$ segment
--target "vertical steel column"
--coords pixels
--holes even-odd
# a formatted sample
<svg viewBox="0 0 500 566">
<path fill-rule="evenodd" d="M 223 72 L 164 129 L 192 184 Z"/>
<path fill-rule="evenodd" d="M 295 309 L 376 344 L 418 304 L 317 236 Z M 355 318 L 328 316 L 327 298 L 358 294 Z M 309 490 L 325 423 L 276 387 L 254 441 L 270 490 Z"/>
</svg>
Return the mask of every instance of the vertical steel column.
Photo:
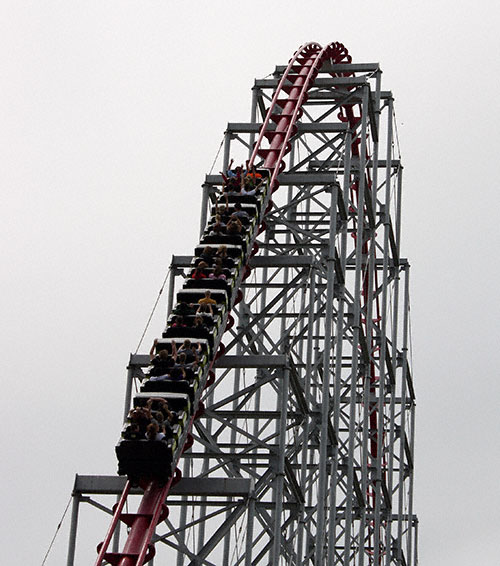
<svg viewBox="0 0 500 566">
<path fill-rule="evenodd" d="M 231 530 L 228 530 L 228 533 L 224 536 L 223 558 L 222 562 L 223 566 L 229 566 L 229 561 L 231 538 Z M 245 329 L 248 325 L 248 313 L 245 311 L 242 300 L 240 310 L 238 330 L 243 335 Z M 241 370 L 239 367 L 234 369 L 234 378 L 233 393 L 236 394 L 240 391 L 240 378 Z M 230 441 L 231 447 L 228 451 L 233 454 L 235 451 L 233 446 L 236 444 L 236 432 L 235 428 L 231 428 L 230 435 Z M 238 343 L 236 352 L 238 356 L 241 356 L 243 351 L 243 347 L 240 339 Z M 238 407 L 238 398 L 235 398 L 232 403 L 232 410 L 236 411 Z M 235 475 L 240 475 L 238 470 L 239 468 L 237 464 L 233 464 L 232 468 L 233 468 Z M 229 509 L 226 513 L 226 522 L 231 515 L 231 511 Z"/>
<path fill-rule="evenodd" d="M 200 225 L 199 238 L 201 239 L 207 224 L 208 208 L 209 204 L 209 200 L 210 186 L 204 183 L 202 186 L 202 199 L 201 204 Z"/>
<path fill-rule="evenodd" d="M 199 553 L 204 546 L 205 542 L 205 523 L 204 519 L 206 515 L 206 506 L 205 504 L 207 500 L 206 496 L 202 496 L 200 499 L 200 509 L 199 513 L 200 523 L 198 529 L 198 533 L 197 548 Z M 205 457 L 203 461 L 202 468 L 202 474 L 206 474 L 209 468 L 209 456 L 206 454 L 209 452 L 209 448 L 206 446 L 204 446 Z M 207 400 L 207 407 L 210 407 L 212 405 L 214 396 L 213 389 L 211 389 L 208 395 Z M 209 419 L 206 425 L 209 435 L 211 432 L 211 422 Z"/>
<path fill-rule="evenodd" d="M 395 227 L 395 237 L 397 250 L 400 244 L 400 227 L 401 211 L 402 189 L 402 168 L 400 165 L 397 172 L 396 210 Z M 394 331 L 397 332 L 397 328 L 399 312 L 399 282 L 400 278 L 399 275 L 395 282 L 394 321 Z M 397 492 L 399 497 L 402 498 L 403 489 L 401 479 L 402 471 L 400 468 L 399 475 L 399 488 L 394 489 L 394 484 L 393 477 L 391 477 L 391 493 Z M 398 535 L 396 546 L 396 559 L 401 556 L 401 546 L 402 542 Z M 396 368 L 398 364 L 398 352 L 395 345 L 394 360 L 394 374 L 396 377 Z M 401 399 L 401 416 L 404 412 L 404 406 Z M 406 265 L 403 265 L 398 268 L 404 273 Z M 405 326 L 403 322 L 403 334 L 405 330 Z M 403 294 L 403 306 L 405 300 Z M 399 532 L 399 520 L 398 522 L 398 534 Z M 393 344 L 398 344 L 395 340 Z M 394 392 L 396 395 L 396 386 Z M 397 425 L 394 421 L 394 427 Z M 393 115 L 390 116 L 394 119 Z"/>
<path fill-rule="evenodd" d="M 314 334 L 314 315 L 316 311 L 315 307 L 316 279 L 317 273 L 315 268 L 311 268 L 310 274 L 309 303 L 306 354 L 306 363 L 304 383 L 304 392 L 307 409 L 311 410 L 311 392 L 313 344 Z M 307 483 L 309 443 L 311 420 L 310 414 L 305 416 L 303 439 L 304 438 L 302 449 L 300 475 L 300 489 L 305 496 Z M 302 504 L 299 514 L 298 522 L 297 545 L 297 550 L 298 564 L 301 564 L 303 557 L 303 553 L 305 518 L 304 506 Z"/>
<path fill-rule="evenodd" d="M 391 509 L 393 504 L 394 494 L 393 484 L 394 468 L 394 457 L 395 459 L 394 449 L 396 438 L 396 412 L 397 382 L 396 374 L 398 359 L 398 352 L 397 348 L 399 312 L 399 291 L 400 269 L 398 266 L 395 270 L 393 300 L 393 308 L 392 335 L 391 339 L 392 343 L 391 366 L 394 377 L 394 384 L 391 384 L 390 391 L 390 415 L 389 424 L 390 428 L 389 433 L 389 444 L 390 448 L 388 462 L 388 466 L 387 483 L 388 491 L 391 496 Z M 387 552 L 386 562 L 387 566 L 392 562 L 393 556 L 392 531 L 392 513 L 389 513 L 386 530 L 388 544 L 386 548 Z"/>
<path fill-rule="evenodd" d="M 132 354 L 130 354 L 129 363 L 127 370 L 127 374 L 126 389 L 124 405 L 123 418 L 123 423 L 125 423 L 127 419 L 130 410 L 132 391 L 132 386 L 134 375 L 133 369 L 131 365 L 132 363 Z"/>
<path fill-rule="evenodd" d="M 268 279 L 268 267 L 263 267 L 261 273 L 261 278 L 262 288 L 260 292 L 260 312 L 263 312 L 266 307 L 267 301 L 267 288 L 265 283 Z M 254 396 L 254 411 L 260 411 L 261 394 L 261 390 L 259 386 Z M 253 424 L 253 434 L 256 438 L 258 434 L 260 420 L 256 418 Z M 265 349 L 261 340 L 256 341 L 260 353 L 265 354 Z M 264 240 L 267 245 L 270 239 L 270 231 L 269 229 L 265 231 Z M 269 251 L 266 245 L 262 253 L 265 257 L 269 255 Z M 261 370 L 257 371 L 256 379 L 258 380 L 261 375 Z M 264 323 L 259 323 L 259 327 L 261 325 Z"/>
<path fill-rule="evenodd" d="M 119 549 L 120 535 L 121 525 L 120 521 L 116 524 L 115 530 L 113 535 L 112 552 L 118 553 Z M 118 505 L 119 502 L 121 497 L 122 496 L 118 495 L 116 497 L 116 504 Z"/>
<path fill-rule="evenodd" d="M 176 566 L 184 566 L 184 552 L 182 551 L 182 547 L 185 547 L 185 531 L 187 519 L 187 509 L 188 509 L 186 496 L 182 496 L 181 500 L 183 504 L 180 511 L 179 526 L 179 537 L 181 540 L 180 548 L 177 553 L 177 557 Z M 185 457 L 183 468 L 183 475 L 187 477 L 189 470 L 189 459 Z"/>
<path fill-rule="evenodd" d="M 260 89 L 254 86 L 252 89 L 252 93 L 251 112 L 250 122 L 253 124 L 257 122 L 257 100 L 260 93 Z M 249 142 L 248 159 L 250 159 L 253 149 L 255 142 L 255 133 L 251 131 Z"/>
<path fill-rule="evenodd" d="M 418 527 L 419 523 L 417 518 L 412 518 L 412 525 L 414 525 L 415 536 L 414 537 L 414 544 L 413 561 L 412 566 L 418 566 Z"/>
<path fill-rule="evenodd" d="M 252 566 L 253 546 L 254 521 L 255 517 L 255 505 L 256 501 L 255 488 L 254 482 L 252 479 L 252 485 L 248 500 L 247 523 L 246 537 L 245 558 L 245 566 Z"/>
<path fill-rule="evenodd" d="M 340 522 L 340 518 L 337 513 L 337 491 L 339 487 L 337 478 L 340 454 L 339 446 L 340 430 L 340 403 L 342 376 L 342 362 L 345 308 L 346 310 L 345 283 L 339 290 L 339 302 L 335 338 L 335 356 L 333 402 L 333 429 L 337 442 L 333 447 L 331 462 L 332 466 L 330 480 L 330 520 L 328 528 L 329 551 L 328 560 L 329 565 L 335 563 L 335 550 L 336 528 Z M 351 169 L 351 149 L 352 137 L 351 132 L 347 131 L 344 145 L 344 168 L 342 198 L 345 210 L 348 210 Z M 342 272 L 345 280 L 346 266 L 348 219 L 343 224 L 340 246 L 340 259 Z"/>
<path fill-rule="evenodd" d="M 414 474 L 413 466 L 414 458 L 415 423 L 415 405 L 412 399 L 409 418 L 410 416 L 410 431 L 409 446 L 412 463 L 412 467 L 409 471 L 409 481 L 408 504 L 408 530 L 407 553 L 407 563 L 412 565 L 412 560 L 413 524 L 413 496 Z M 409 321 L 410 325 L 411 321 Z"/>
<path fill-rule="evenodd" d="M 226 172 L 229 164 L 230 156 L 230 150 L 231 140 L 233 136 L 229 131 L 226 131 L 224 135 L 224 146 L 223 161 L 222 172 Z"/>
<path fill-rule="evenodd" d="M 389 99 L 387 103 L 387 136 L 386 159 L 386 175 L 385 180 L 386 196 L 384 214 L 384 223 L 388 239 L 391 227 L 390 206 L 391 183 L 393 169 L 392 164 L 393 151 L 392 147 L 393 139 L 393 100 Z M 389 411 L 389 438 L 388 443 L 389 447 L 387 467 L 387 488 L 391 498 L 390 504 L 392 504 L 395 431 L 395 416 L 396 384 L 389 383 L 390 404 Z M 393 271 L 393 279 L 392 334 L 391 338 L 392 348 L 390 357 L 392 375 L 396 376 L 397 356 L 398 323 L 399 283 L 399 267 L 396 263 L 390 266 Z M 386 557 L 385 562 L 387 566 L 392 562 L 392 513 L 388 513 L 386 528 Z M 382 345 L 381 356 L 385 354 L 388 344 L 383 333 L 384 341 Z M 385 365 L 385 355 L 381 362 Z M 396 247 L 399 255 L 398 241 Z M 383 248 L 386 249 L 386 243 Z"/>
<path fill-rule="evenodd" d="M 167 300 L 167 320 L 171 313 L 174 303 L 175 283 L 175 276 L 181 272 L 177 268 L 172 266 L 173 256 L 172 259 L 169 277 L 168 297 Z"/>
<path fill-rule="evenodd" d="M 279 445 L 277 459 L 276 487 L 274 490 L 275 512 L 274 525 L 274 535 L 272 555 L 272 564 L 277 566 L 280 564 L 281 532 L 281 519 L 283 507 L 285 464 L 286 431 L 287 419 L 288 392 L 289 376 L 289 367 L 287 361 L 287 365 L 282 371 L 282 377 L 279 388 L 280 415 L 279 424 L 280 422 Z"/>
<path fill-rule="evenodd" d="M 327 462 L 328 458 L 327 448 L 329 443 L 328 428 L 330 417 L 330 358 L 333 335 L 333 312 L 335 276 L 335 249 L 337 197 L 338 193 L 336 183 L 329 186 L 330 196 L 328 255 L 326 259 L 326 276 L 327 280 L 326 301 L 323 360 L 323 381 L 321 391 L 321 419 L 319 465 L 318 496 L 315 566 L 322 566 L 326 542 L 325 535 L 325 526 L 326 508 L 328 504 L 327 492 L 328 478 Z"/>
<path fill-rule="evenodd" d="M 402 361 L 401 394 L 401 414 L 399 446 L 399 464 L 400 468 L 399 475 L 399 485 L 398 490 L 399 494 L 398 507 L 398 548 L 397 546 L 398 553 L 397 558 L 400 563 L 402 559 L 403 527 L 403 520 L 405 480 L 405 450 L 406 428 L 406 399 L 407 389 L 406 385 L 407 369 L 408 336 L 409 318 L 409 265 L 405 264 L 403 272 L 405 277 L 404 286 L 403 336 L 402 353 Z M 409 527 L 411 524 L 411 517 L 409 520 Z"/>
<path fill-rule="evenodd" d="M 361 463 L 362 475 L 362 489 L 366 502 L 361 511 L 360 530 L 359 538 L 361 547 L 365 547 L 366 511 L 373 512 L 381 486 L 374 476 L 372 447 L 374 442 L 372 436 L 376 433 L 377 460 L 381 454 L 380 442 L 381 436 L 373 430 L 372 412 L 377 410 L 377 416 L 380 417 L 380 408 L 373 397 L 376 392 L 375 373 L 376 369 L 375 356 L 375 342 L 373 332 L 373 318 L 374 300 L 374 287 L 377 280 L 376 275 L 376 257 L 377 243 L 376 239 L 377 207 L 378 151 L 378 113 L 380 94 L 380 72 L 377 77 L 374 107 L 374 120 L 370 119 L 371 132 L 377 132 L 373 137 L 373 149 L 368 158 L 372 164 L 370 177 L 368 168 L 359 172 L 366 180 L 366 190 L 371 198 L 370 204 L 373 215 L 373 225 L 368 221 L 370 238 L 367 246 L 368 252 L 365 268 L 367 272 L 365 276 L 368 280 L 365 302 L 366 310 L 365 318 L 366 334 L 366 344 L 369 354 L 368 366 L 365 373 L 364 386 L 364 395 L 363 458 Z M 374 542 L 375 552 L 374 563 L 378 564 L 378 538 L 380 523 L 379 517 L 375 514 L 373 522 L 374 526 Z M 365 553 L 361 552 L 359 559 L 359 566 L 364 564 Z M 379 388 L 379 398 L 381 397 Z"/>
<path fill-rule="evenodd" d="M 387 301 L 389 282 L 389 260 L 390 212 L 391 178 L 392 122 L 390 119 L 387 126 L 386 155 L 385 198 L 380 210 L 381 221 L 384 225 L 383 258 L 382 280 L 381 335 L 379 363 L 379 386 L 377 436 L 379 447 L 377 455 L 375 475 L 375 483 L 376 487 L 374 512 L 375 518 L 374 549 L 374 563 L 378 564 L 380 560 L 380 520 L 382 504 L 382 462 L 384 451 L 383 441 L 384 435 L 386 369 L 387 325 L 387 319 L 390 315 L 387 311 Z M 376 127 L 379 133 L 381 111 L 379 107 L 380 101 L 380 70 L 377 74 L 377 87 L 376 106 L 375 110 L 377 119 Z M 378 173 L 373 178 L 374 193 L 376 197 Z M 386 537 L 384 546 L 386 551 L 391 542 Z M 378 151 L 377 159 L 374 163 L 374 171 L 378 171 Z M 376 198 L 372 206 L 376 215 Z"/>
<path fill-rule="evenodd" d="M 70 527 L 68 548 L 67 561 L 67 566 L 74 566 L 74 562 L 76 547 L 76 541 L 78 521 L 79 508 L 80 500 L 80 494 L 74 491 L 72 496 L 73 498 L 72 507 L 71 522 Z M 75 483 L 76 485 L 76 478 Z"/>
<path fill-rule="evenodd" d="M 354 452 L 356 431 L 355 432 L 356 412 L 356 388 L 358 376 L 359 358 L 358 347 L 360 343 L 361 309 L 361 277 L 363 260 L 362 255 L 364 232 L 364 194 L 365 182 L 364 175 L 359 175 L 358 186 L 357 228 L 355 262 L 355 274 L 353 316 L 353 346 L 350 395 L 350 421 L 348 445 L 348 463 L 345 529 L 344 565 L 348 566 L 350 561 L 351 538 L 353 515 L 353 501 L 354 467 L 355 456 Z M 365 170 L 367 116 L 368 112 L 368 87 L 363 87 L 362 108 L 361 141 L 359 164 L 360 173 Z"/>
</svg>

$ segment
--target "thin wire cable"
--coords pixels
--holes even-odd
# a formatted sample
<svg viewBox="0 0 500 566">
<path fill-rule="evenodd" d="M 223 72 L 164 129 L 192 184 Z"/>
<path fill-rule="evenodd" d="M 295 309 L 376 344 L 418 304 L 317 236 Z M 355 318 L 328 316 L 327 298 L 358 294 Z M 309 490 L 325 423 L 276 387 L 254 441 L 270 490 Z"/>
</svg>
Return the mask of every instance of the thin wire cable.
<svg viewBox="0 0 500 566">
<path fill-rule="evenodd" d="M 172 269 L 173 268 L 169 267 L 167 274 L 164 280 L 152 310 L 145 327 L 138 345 L 134 354 L 138 354 L 137 353 L 141 345 L 150 323 L 154 314 L 162 293 L 168 279 L 171 274 Z"/>
<path fill-rule="evenodd" d="M 62 517 L 58 525 L 57 526 L 56 531 L 52 539 L 48 549 L 46 553 L 42 562 L 41 566 L 45 566 L 44 565 L 49 554 L 51 550 L 56 538 L 61 527 L 67 512 L 72 499 L 71 495 L 67 504 Z"/>
</svg>

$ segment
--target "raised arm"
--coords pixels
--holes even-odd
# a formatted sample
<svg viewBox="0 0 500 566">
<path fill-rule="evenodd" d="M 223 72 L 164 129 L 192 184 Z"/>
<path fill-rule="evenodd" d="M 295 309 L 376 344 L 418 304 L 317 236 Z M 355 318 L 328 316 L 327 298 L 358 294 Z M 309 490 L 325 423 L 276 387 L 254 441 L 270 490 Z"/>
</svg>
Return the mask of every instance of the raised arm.
<svg viewBox="0 0 500 566">
<path fill-rule="evenodd" d="M 156 339 L 155 339 L 151 348 L 149 355 L 151 361 L 155 356 L 155 351 L 157 344 L 158 340 Z"/>
</svg>

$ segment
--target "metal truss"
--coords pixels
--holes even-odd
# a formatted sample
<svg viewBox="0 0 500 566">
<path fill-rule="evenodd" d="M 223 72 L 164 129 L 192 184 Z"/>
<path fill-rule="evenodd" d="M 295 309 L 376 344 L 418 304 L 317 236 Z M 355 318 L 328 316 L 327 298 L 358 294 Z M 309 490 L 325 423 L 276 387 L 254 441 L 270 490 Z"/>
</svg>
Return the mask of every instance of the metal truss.
<svg viewBox="0 0 500 566">
<path fill-rule="evenodd" d="M 267 228 L 258 239 L 259 252 L 251 261 L 252 272 L 242 285 L 243 299 L 232 312 L 237 322 L 224 336 L 225 355 L 217 360 L 215 380 L 203 393 L 204 413 L 194 424 L 194 445 L 183 456 L 183 478 L 167 499 L 170 515 L 156 530 L 157 562 L 191 566 L 381 564 L 417 565 L 417 521 L 413 508 L 413 452 L 415 425 L 415 397 L 409 358 L 409 263 L 400 254 L 402 167 L 394 151 L 392 93 L 381 90 L 381 72 L 377 64 L 324 65 L 311 89 L 293 140 L 287 170 L 278 177 L 280 185 L 265 220 Z M 249 155 L 284 67 L 277 67 L 273 78 L 254 82 L 250 123 L 228 123 L 225 140 L 223 169 L 233 155 Z M 106 483 L 108 493 L 119 493 L 121 478 L 76 479 L 75 506 Z M 204 182 L 201 225 L 204 229 L 210 207 L 217 201 L 222 177 L 209 174 Z M 173 256 L 169 306 L 173 304 L 177 279 L 187 272 L 192 257 Z M 129 387 L 139 369 L 149 362 L 145 356 L 132 356 L 129 368 Z"/>
</svg>

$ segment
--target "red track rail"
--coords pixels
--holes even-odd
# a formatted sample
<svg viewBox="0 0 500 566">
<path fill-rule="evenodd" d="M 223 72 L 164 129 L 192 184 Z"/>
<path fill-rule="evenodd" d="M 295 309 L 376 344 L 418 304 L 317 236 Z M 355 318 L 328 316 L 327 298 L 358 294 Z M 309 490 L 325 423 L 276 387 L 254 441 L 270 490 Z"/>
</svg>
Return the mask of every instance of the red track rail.
<svg viewBox="0 0 500 566">
<path fill-rule="evenodd" d="M 265 159 L 262 168 L 267 168 L 272 172 L 270 182 L 271 192 L 275 191 L 279 185 L 277 177 L 286 168 L 283 158 L 291 149 L 290 139 L 297 131 L 296 123 L 302 114 L 302 105 L 307 99 L 307 92 L 312 85 L 324 62 L 330 60 L 333 64 L 351 61 L 348 51 L 342 44 L 335 42 L 323 48 L 315 43 L 309 43 L 302 46 L 294 55 L 290 61 L 278 85 L 260 132 L 250 160 L 250 166 L 254 164 L 257 155 Z M 266 149 L 262 148 L 262 143 L 264 138 L 268 139 L 270 147 Z M 271 122 L 277 123 L 275 129 L 270 127 Z M 280 98 L 284 94 L 288 94 L 287 98 Z"/>
<path fill-rule="evenodd" d="M 250 166 L 254 165 L 257 155 L 264 158 L 263 168 L 269 169 L 271 176 L 269 184 L 270 189 L 266 200 L 270 202 L 270 195 L 280 186 L 277 177 L 285 168 L 284 156 L 291 150 L 290 138 L 298 131 L 296 124 L 302 114 L 302 105 L 307 99 L 307 92 L 312 85 L 324 62 L 339 63 L 349 63 L 351 59 L 346 48 L 342 44 L 334 42 L 323 48 L 315 43 L 307 43 L 300 47 L 291 59 L 279 83 L 261 129 L 250 160 Z M 174 479 L 172 477 L 165 486 L 153 480 L 144 486 L 144 494 L 137 513 L 128 515 L 122 513 L 130 488 L 128 481 L 114 513 L 113 519 L 105 539 L 98 547 L 98 555 L 95 566 L 101 566 L 103 559 L 116 566 L 141 566 L 154 557 L 155 552 L 151 542 L 157 523 L 164 519 L 168 511 L 164 503 Z M 120 519 L 131 528 L 122 552 L 116 553 L 107 552 L 114 531 Z M 256 230 L 248 248 L 249 255 L 259 230 Z M 189 424 L 189 431 L 198 410 L 196 406 Z M 262 148 L 264 139 L 269 140 L 269 148 Z M 220 342 L 214 344 L 214 352 L 218 351 L 219 345 L 223 348 Z M 178 450 L 179 457 L 183 450 Z M 272 122 L 277 127 L 271 127 Z"/>
</svg>

